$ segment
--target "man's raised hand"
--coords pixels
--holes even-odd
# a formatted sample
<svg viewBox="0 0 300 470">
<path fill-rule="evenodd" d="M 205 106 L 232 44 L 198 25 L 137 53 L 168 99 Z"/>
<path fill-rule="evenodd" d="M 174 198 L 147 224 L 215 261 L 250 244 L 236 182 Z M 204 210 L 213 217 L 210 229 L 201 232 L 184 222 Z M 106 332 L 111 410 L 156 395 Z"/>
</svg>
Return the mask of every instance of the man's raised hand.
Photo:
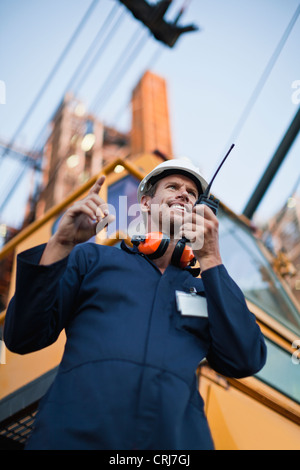
<svg viewBox="0 0 300 470">
<path fill-rule="evenodd" d="M 88 240 L 114 220 L 114 216 L 109 214 L 107 203 L 98 195 L 105 180 L 105 176 L 101 175 L 98 179 L 89 192 L 87 196 L 83 199 L 74 203 L 64 214 L 59 224 L 57 231 L 49 241 L 39 264 L 50 264 L 68 255 L 75 245 L 82 243 Z"/>
</svg>

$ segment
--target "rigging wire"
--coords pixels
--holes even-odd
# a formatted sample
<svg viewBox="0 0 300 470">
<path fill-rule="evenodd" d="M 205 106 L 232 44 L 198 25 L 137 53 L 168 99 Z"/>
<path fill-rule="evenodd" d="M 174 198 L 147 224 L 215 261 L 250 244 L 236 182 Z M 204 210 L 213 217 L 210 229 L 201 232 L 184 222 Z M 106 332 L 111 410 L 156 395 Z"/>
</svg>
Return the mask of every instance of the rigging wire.
<svg viewBox="0 0 300 470">
<path fill-rule="evenodd" d="M 93 0 L 81 21 L 72 35 L 66 46 L 42 86 L 25 115 L 21 121 L 11 140 L 8 145 L 3 152 L 1 161 L 6 156 L 10 149 L 14 144 L 17 137 L 21 131 L 38 104 L 43 94 L 44 94 L 56 73 L 59 68 L 65 59 L 74 42 L 78 36 L 100 0 Z"/>
<path fill-rule="evenodd" d="M 93 42 L 90 46 L 84 57 L 73 74 L 69 81 L 69 82 L 61 96 L 59 102 L 61 102 L 67 91 L 71 90 L 74 83 L 78 77 L 78 73 L 82 70 L 90 55 L 92 50 L 101 37 L 103 33 L 115 16 L 116 12 L 119 7 L 117 3 L 109 13 L 107 17 L 104 21 Z M 99 59 L 103 52 L 104 52 L 117 28 L 120 25 L 124 18 L 122 13 L 118 18 L 114 25 L 100 45 L 92 61 L 87 69 L 85 73 L 81 78 L 79 82 L 74 89 L 75 92 L 82 86 L 88 74 L 94 66 Z M 31 154 L 39 151 L 38 150 L 40 141 L 44 141 L 43 136 L 45 133 L 48 126 L 49 122 L 51 122 L 57 110 L 58 105 L 56 105 L 55 110 L 50 118 L 46 122 L 37 137 L 34 144 Z"/>
<path fill-rule="evenodd" d="M 122 78 L 129 69 L 136 57 L 140 52 L 144 46 L 146 42 L 150 37 L 150 33 L 151 32 L 147 31 L 145 36 L 141 37 L 139 41 L 123 65 L 122 64 L 128 54 L 128 51 L 136 41 L 136 38 L 139 34 L 139 28 L 132 37 L 121 53 L 119 58 L 116 63 L 115 67 L 111 74 L 114 74 L 113 78 L 107 77 L 107 79 L 95 98 L 95 102 L 91 108 L 92 112 L 96 113 L 101 104 L 102 108 L 107 100 L 112 96 L 112 92 L 118 84 L 120 79 Z M 189 1 L 187 0 L 182 6 L 178 15 L 176 22 L 184 12 L 187 8 Z M 159 12 L 152 14 L 151 21 L 155 22 L 159 16 Z"/>
<path fill-rule="evenodd" d="M 236 140 L 249 115 L 271 73 L 283 49 L 297 20 L 300 13 L 300 4 L 299 4 L 277 45 L 265 68 L 254 89 L 234 129 L 229 140 L 230 143 Z"/>
<path fill-rule="evenodd" d="M 14 188 L 16 189 L 21 182 L 21 181 L 26 174 L 27 173 L 23 170 L 26 168 L 27 164 L 27 159 L 26 157 L 23 163 L 23 167 L 20 168 L 15 179 L 14 180 Z M 14 190 L 12 191 L 7 192 L 6 196 L 2 202 L 1 201 L 0 212 L 0 218 L 3 210 L 13 195 L 14 194 Z"/>
<path fill-rule="evenodd" d="M 119 122 L 125 111 L 129 108 L 131 101 L 131 99 L 127 99 L 125 103 L 122 104 L 122 105 L 114 115 L 112 119 L 111 120 L 112 125 L 116 126 Z M 148 63 L 144 69 L 144 71 L 142 74 L 147 70 L 152 68 L 160 57 L 163 51 L 162 47 L 158 45 L 158 47 L 154 52 Z"/>
<path fill-rule="evenodd" d="M 131 100 L 126 100 L 125 104 L 123 104 L 115 114 L 112 120 L 111 121 L 114 125 L 118 124 L 121 118 L 124 113 L 128 108 L 130 104 Z M 160 44 L 154 52 L 148 63 L 144 69 L 144 73 L 147 69 L 151 69 L 157 61 L 161 55 L 163 50 Z M 182 6 L 178 12 L 176 17 L 173 24 L 177 24 L 182 15 L 187 11 L 190 5 L 192 0 L 183 0 Z"/>
<path fill-rule="evenodd" d="M 77 92 L 83 85 L 83 84 L 87 77 L 87 74 L 90 74 L 91 71 L 97 63 L 104 52 L 109 43 L 116 31 L 118 29 L 125 18 L 125 10 L 122 10 L 121 14 L 120 14 L 112 28 L 104 39 L 98 50 L 85 73 L 81 78 L 75 89 Z M 115 5 L 109 16 L 105 21 L 103 26 L 106 28 L 111 19 L 110 16 L 116 12 L 116 9 L 119 9 L 119 5 Z M 73 84 L 69 83 L 65 91 L 66 92 L 68 87 L 70 89 Z"/>
<path fill-rule="evenodd" d="M 120 81 L 120 78 L 124 76 L 147 40 L 149 39 L 149 35 L 142 30 L 142 32 L 139 27 L 132 36 L 128 44 L 126 44 L 117 59 L 114 66 L 103 85 L 97 94 L 93 101 L 93 104 L 91 108 L 92 112 L 96 113 L 99 108 L 107 99 L 111 97 L 111 92 Z M 134 49 L 130 53 L 130 49 L 135 45 Z M 136 43 L 137 39 L 139 41 Z"/>
</svg>

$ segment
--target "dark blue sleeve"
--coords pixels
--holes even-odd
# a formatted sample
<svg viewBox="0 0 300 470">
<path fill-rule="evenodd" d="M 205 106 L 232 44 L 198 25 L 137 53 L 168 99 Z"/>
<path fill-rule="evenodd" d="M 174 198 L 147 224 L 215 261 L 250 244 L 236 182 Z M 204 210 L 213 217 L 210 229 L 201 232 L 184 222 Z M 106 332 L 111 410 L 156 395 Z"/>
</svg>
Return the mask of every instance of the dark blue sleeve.
<svg viewBox="0 0 300 470">
<path fill-rule="evenodd" d="M 10 302 L 6 313 L 4 331 L 4 341 L 8 349 L 16 353 L 23 354 L 39 350 L 55 342 L 61 332 L 65 327 L 73 312 L 76 295 L 80 288 L 82 267 L 80 263 L 79 255 L 75 248 L 69 256 L 55 263 L 45 266 L 39 264 L 45 245 L 40 246 L 27 250 L 17 256 L 17 266 L 15 294 Z"/>
<path fill-rule="evenodd" d="M 207 300 L 210 333 L 211 337 L 211 343 L 207 359 L 212 368 L 218 372 L 226 376 L 239 378 L 249 376 L 255 374 L 264 366 L 266 359 L 266 346 L 263 336 L 254 316 L 248 309 L 244 296 L 240 289 L 227 272 L 224 266 L 221 265 L 203 272 L 202 277 Z"/>
</svg>

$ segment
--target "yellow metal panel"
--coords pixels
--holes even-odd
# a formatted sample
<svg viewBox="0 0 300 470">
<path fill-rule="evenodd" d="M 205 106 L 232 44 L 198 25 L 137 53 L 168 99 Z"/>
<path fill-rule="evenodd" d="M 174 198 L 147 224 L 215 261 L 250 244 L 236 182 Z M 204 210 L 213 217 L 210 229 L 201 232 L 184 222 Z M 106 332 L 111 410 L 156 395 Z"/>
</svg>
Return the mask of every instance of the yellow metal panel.
<svg viewBox="0 0 300 470">
<path fill-rule="evenodd" d="M 215 444 L 217 450 L 300 450 L 300 427 L 296 424 L 292 422 L 258 402 L 238 391 L 231 388 L 227 390 L 217 385 L 211 384 L 208 391 L 206 412 Z"/>
<path fill-rule="evenodd" d="M 65 335 L 63 332 L 58 340 L 51 346 L 40 351 L 33 353 L 24 355 L 20 355 L 12 353 L 6 349 L 5 355 L 6 363 L 0 365 L 0 399 L 5 397 L 34 380 L 55 367 L 60 363 L 65 343 Z"/>
<path fill-rule="evenodd" d="M 12 353 L 6 349 L 5 354 L 5 364 L 0 364 L 0 399 L 1 399 L 17 390 L 21 387 L 29 383 L 58 365 L 60 363 L 65 342 L 65 335 L 63 332 L 56 343 L 41 351 L 25 355 L 20 355 Z M 34 246 L 47 242 L 51 235 L 51 228 L 56 218 L 55 216 L 46 223 L 42 225 L 17 245 L 15 256 L 19 253 Z M 9 293 L 9 300 L 15 291 L 16 260 L 14 260 Z"/>
</svg>

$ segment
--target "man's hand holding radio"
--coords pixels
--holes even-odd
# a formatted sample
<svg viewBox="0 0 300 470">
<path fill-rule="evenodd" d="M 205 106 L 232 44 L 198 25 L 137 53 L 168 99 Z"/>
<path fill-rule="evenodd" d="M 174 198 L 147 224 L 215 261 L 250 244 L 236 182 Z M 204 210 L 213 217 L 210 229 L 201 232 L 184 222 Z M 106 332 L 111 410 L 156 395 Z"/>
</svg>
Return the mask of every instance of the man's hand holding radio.
<svg viewBox="0 0 300 470">
<path fill-rule="evenodd" d="M 217 218 L 211 209 L 204 204 L 198 204 L 193 208 L 192 212 L 184 217 L 184 222 L 182 226 L 180 235 L 185 237 L 189 240 L 195 256 L 199 263 L 202 271 L 218 265 L 222 264 L 219 246 L 219 223 Z"/>
<path fill-rule="evenodd" d="M 101 176 L 90 190 L 87 196 L 70 207 L 63 216 L 56 232 L 49 241 L 40 260 L 40 264 L 50 264 L 59 260 L 69 255 L 76 244 L 87 241 L 93 236 L 114 220 L 114 216 L 108 214 L 108 207 L 104 200 L 99 196 L 99 192 L 105 180 L 105 176 Z"/>
</svg>

